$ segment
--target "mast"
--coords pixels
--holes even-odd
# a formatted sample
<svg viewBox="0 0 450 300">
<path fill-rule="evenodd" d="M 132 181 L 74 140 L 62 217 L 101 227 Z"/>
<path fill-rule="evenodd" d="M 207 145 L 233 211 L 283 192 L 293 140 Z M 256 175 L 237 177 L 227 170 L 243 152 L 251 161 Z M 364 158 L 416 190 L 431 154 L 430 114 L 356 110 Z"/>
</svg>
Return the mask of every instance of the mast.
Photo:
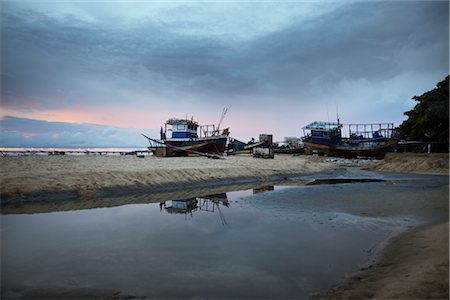
<svg viewBox="0 0 450 300">
<path fill-rule="evenodd" d="M 337 123 L 340 124 L 340 121 L 338 109 L 338 104 L 335 98 L 336 111 L 337 119 Z"/>
<path fill-rule="evenodd" d="M 216 130 L 219 131 L 220 129 L 221 124 L 223 121 L 228 111 L 228 110 L 230 107 L 226 108 L 223 108 L 221 117 Z"/>
</svg>

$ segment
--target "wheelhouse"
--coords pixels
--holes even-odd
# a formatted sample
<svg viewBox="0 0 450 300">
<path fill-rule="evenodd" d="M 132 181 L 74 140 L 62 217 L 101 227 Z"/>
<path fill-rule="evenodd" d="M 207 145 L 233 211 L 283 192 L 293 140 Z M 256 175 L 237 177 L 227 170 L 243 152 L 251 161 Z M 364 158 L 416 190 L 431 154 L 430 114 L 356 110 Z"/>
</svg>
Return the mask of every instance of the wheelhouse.
<svg viewBox="0 0 450 300">
<path fill-rule="evenodd" d="M 341 143 L 342 139 L 341 132 L 342 124 L 338 123 L 334 123 L 318 122 L 317 121 L 303 127 L 304 133 L 307 129 L 310 133 L 304 134 L 305 140 L 309 140 L 313 143 L 317 144 L 330 145 L 335 145 Z"/>
<path fill-rule="evenodd" d="M 190 139 L 199 137 L 197 131 L 199 126 L 198 123 L 192 120 L 182 119 L 170 118 L 165 124 L 164 132 L 161 130 L 164 135 L 164 139 L 166 136 L 166 132 L 168 131 L 172 131 L 171 138 L 186 138 Z"/>
</svg>

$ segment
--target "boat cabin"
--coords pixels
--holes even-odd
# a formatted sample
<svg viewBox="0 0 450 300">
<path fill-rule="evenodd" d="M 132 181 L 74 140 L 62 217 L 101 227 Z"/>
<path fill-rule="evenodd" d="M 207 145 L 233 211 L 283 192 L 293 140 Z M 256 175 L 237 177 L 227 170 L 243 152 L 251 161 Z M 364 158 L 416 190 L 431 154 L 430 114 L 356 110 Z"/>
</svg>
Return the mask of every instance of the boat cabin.
<svg viewBox="0 0 450 300">
<path fill-rule="evenodd" d="M 194 139 L 208 137 L 216 136 L 220 135 L 220 131 L 214 124 L 210 125 L 200 125 L 192 119 L 191 120 L 185 119 L 171 118 L 164 123 L 164 128 L 161 127 L 161 140 L 172 139 Z M 222 134 L 228 134 L 228 129 L 224 129 Z M 172 131 L 171 137 L 167 137 L 167 132 Z"/>
<path fill-rule="evenodd" d="M 197 131 L 199 126 L 198 123 L 192 120 L 183 119 L 171 118 L 165 124 L 164 132 L 161 127 L 161 138 L 165 140 L 167 131 L 172 131 L 172 135 L 171 138 L 197 138 L 198 136 Z"/>
<path fill-rule="evenodd" d="M 316 121 L 304 127 L 303 126 L 303 130 L 309 130 L 310 133 L 304 135 L 306 139 L 309 139 L 312 143 L 326 145 L 336 145 L 341 143 L 342 139 L 341 132 L 342 124 L 338 123 L 332 123 L 320 122 Z"/>
</svg>

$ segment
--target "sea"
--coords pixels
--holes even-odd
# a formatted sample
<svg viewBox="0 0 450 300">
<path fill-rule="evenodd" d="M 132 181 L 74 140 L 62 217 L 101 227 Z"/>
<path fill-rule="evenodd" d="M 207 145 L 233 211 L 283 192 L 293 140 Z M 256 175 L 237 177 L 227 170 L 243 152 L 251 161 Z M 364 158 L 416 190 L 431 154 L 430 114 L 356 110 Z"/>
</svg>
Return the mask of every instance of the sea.
<svg viewBox="0 0 450 300">
<path fill-rule="evenodd" d="M 33 147 L 25 148 L 19 148 L 21 147 L 14 148 L 0 147 L 0 156 L 42 156 L 59 154 L 70 155 L 121 155 L 134 154 L 147 155 L 152 153 L 148 149 L 143 147 L 127 148 L 31 148 Z"/>
</svg>

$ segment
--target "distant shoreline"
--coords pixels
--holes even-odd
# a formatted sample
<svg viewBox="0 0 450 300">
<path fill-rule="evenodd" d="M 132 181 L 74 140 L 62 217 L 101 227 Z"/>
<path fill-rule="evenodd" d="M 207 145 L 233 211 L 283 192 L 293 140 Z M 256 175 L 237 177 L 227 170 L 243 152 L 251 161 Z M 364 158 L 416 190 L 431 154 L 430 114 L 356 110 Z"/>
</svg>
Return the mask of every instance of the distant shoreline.
<svg viewBox="0 0 450 300">
<path fill-rule="evenodd" d="M 57 147 L 43 147 L 45 148 L 23 147 L 25 148 L 19 147 L 16 148 L 12 147 L 0 147 L 0 155 L 3 156 L 38 156 L 42 155 L 44 156 L 57 154 L 70 155 L 102 155 L 100 154 L 109 155 L 123 155 L 132 154 L 137 152 L 141 152 L 150 153 L 149 149 L 145 147 L 125 147 L 121 148 L 113 147 L 94 147 L 90 148 L 86 147 L 76 148 L 71 147 L 67 148 Z"/>
</svg>

